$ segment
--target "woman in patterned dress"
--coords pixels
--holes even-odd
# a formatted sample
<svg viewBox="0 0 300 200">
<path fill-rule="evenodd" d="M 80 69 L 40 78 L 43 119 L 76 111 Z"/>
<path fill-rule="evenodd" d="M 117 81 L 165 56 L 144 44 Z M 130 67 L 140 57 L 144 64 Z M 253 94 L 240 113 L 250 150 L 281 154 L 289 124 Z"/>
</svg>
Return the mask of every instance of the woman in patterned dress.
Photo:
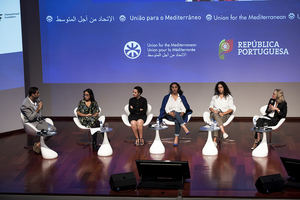
<svg viewBox="0 0 300 200">
<path fill-rule="evenodd" d="M 86 127 L 91 128 L 99 127 L 100 126 L 99 117 L 99 111 L 100 113 L 99 107 L 94 97 L 93 91 L 89 88 L 83 91 L 83 98 L 78 104 L 77 112 L 78 118 L 81 124 Z M 93 136 L 93 149 L 96 150 L 97 150 L 97 134 L 96 132 Z"/>
</svg>

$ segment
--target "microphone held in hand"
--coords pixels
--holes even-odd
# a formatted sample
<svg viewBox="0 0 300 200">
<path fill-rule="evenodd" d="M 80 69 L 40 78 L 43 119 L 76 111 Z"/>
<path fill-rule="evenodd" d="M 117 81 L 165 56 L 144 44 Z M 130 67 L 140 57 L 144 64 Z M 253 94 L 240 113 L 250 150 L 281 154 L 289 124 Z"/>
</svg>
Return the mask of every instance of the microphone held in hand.
<svg viewBox="0 0 300 200">
<path fill-rule="evenodd" d="M 36 104 L 37 102 L 39 104 L 41 101 L 40 97 L 39 99 L 38 97 L 36 100 Z"/>
<path fill-rule="evenodd" d="M 39 104 L 42 102 L 40 98 L 37 98 L 36 101 L 37 104 L 39 109 L 40 109 L 38 113 L 37 119 L 38 121 L 42 121 L 43 119 L 42 115 L 40 111 L 42 109 L 42 105 Z"/>
</svg>

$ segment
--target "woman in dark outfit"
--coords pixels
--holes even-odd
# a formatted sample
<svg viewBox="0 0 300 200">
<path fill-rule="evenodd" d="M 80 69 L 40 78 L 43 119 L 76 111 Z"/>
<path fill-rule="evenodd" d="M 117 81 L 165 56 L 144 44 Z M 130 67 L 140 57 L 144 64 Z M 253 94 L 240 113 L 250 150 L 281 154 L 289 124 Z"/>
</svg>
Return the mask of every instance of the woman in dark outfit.
<svg viewBox="0 0 300 200">
<path fill-rule="evenodd" d="M 135 145 L 144 145 L 143 132 L 143 124 L 145 123 L 147 116 L 146 117 L 147 109 L 147 102 L 146 98 L 142 97 L 141 95 L 143 91 L 141 87 L 140 86 L 136 86 L 133 90 L 133 96 L 129 101 L 129 110 L 130 114 L 128 117 L 128 119 L 131 125 L 132 130 L 136 138 Z"/>
<path fill-rule="evenodd" d="M 86 127 L 91 128 L 99 127 L 100 126 L 99 117 L 99 111 L 100 113 L 99 107 L 96 101 L 95 100 L 93 92 L 91 89 L 85 89 L 83 93 L 83 98 L 78 104 L 77 112 L 78 118 L 81 124 Z M 97 150 L 97 134 L 96 132 L 93 136 L 93 142 L 92 140 L 94 150 Z"/>
<path fill-rule="evenodd" d="M 285 118 L 287 114 L 287 103 L 285 100 L 283 92 L 281 89 L 275 89 L 273 93 L 271 98 L 268 103 L 268 106 L 265 112 L 266 114 L 263 118 L 259 118 L 256 122 L 256 127 L 264 127 L 265 125 L 270 126 L 276 126 L 280 119 Z M 251 149 L 255 149 L 260 141 L 261 137 L 259 133 L 255 132 L 255 141 Z"/>
</svg>

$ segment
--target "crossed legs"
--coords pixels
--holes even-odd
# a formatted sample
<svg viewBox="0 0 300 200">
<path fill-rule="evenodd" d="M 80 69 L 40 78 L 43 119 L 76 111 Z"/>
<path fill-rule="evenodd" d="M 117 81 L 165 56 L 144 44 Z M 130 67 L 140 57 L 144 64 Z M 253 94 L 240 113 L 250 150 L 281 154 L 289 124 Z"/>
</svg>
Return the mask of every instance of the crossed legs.
<svg viewBox="0 0 300 200">
<path fill-rule="evenodd" d="M 175 117 L 169 116 L 168 115 L 167 119 L 175 122 L 175 133 L 174 142 L 174 146 L 178 145 L 179 135 L 181 129 L 182 127 L 186 134 L 190 133 L 189 132 L 189 131 L 185 125 L 185 122 L 184 122 L 182 117 L 179 112 L 175 112 Z"/>
<path fill-rule="evenodd" d="M 224 128 L 223 123 L 227 121 L 230 116 L 230 114 L 225 115 L 221 117 L 218 113 L 215 113 L 211 112 L 211 118 L 215 120 L 216 120 L 217 123 L 222 133 L 224 138 L 227 138 L 228 137 L 227 133 L 226 133 Z M 213 141 L 216 142 L 217 138 L 217 134 L 214 133 L 213 137 Z"/>
</svg>

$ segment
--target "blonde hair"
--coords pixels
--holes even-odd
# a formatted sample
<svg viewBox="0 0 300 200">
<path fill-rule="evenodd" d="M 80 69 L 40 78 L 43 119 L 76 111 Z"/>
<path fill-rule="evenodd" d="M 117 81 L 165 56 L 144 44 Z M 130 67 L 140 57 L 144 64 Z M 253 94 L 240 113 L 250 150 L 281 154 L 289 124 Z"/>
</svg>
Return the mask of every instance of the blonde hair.
<svg viewBox="0 0 300 200">
<path fill-rule="evenodd" d="M 280 89 L 276 89 L 274 90 L 276 94 L 276 101 L 277 103 L 281 103 L 285 101 L 284 94 L 282 90 Z"/>
</svg>

